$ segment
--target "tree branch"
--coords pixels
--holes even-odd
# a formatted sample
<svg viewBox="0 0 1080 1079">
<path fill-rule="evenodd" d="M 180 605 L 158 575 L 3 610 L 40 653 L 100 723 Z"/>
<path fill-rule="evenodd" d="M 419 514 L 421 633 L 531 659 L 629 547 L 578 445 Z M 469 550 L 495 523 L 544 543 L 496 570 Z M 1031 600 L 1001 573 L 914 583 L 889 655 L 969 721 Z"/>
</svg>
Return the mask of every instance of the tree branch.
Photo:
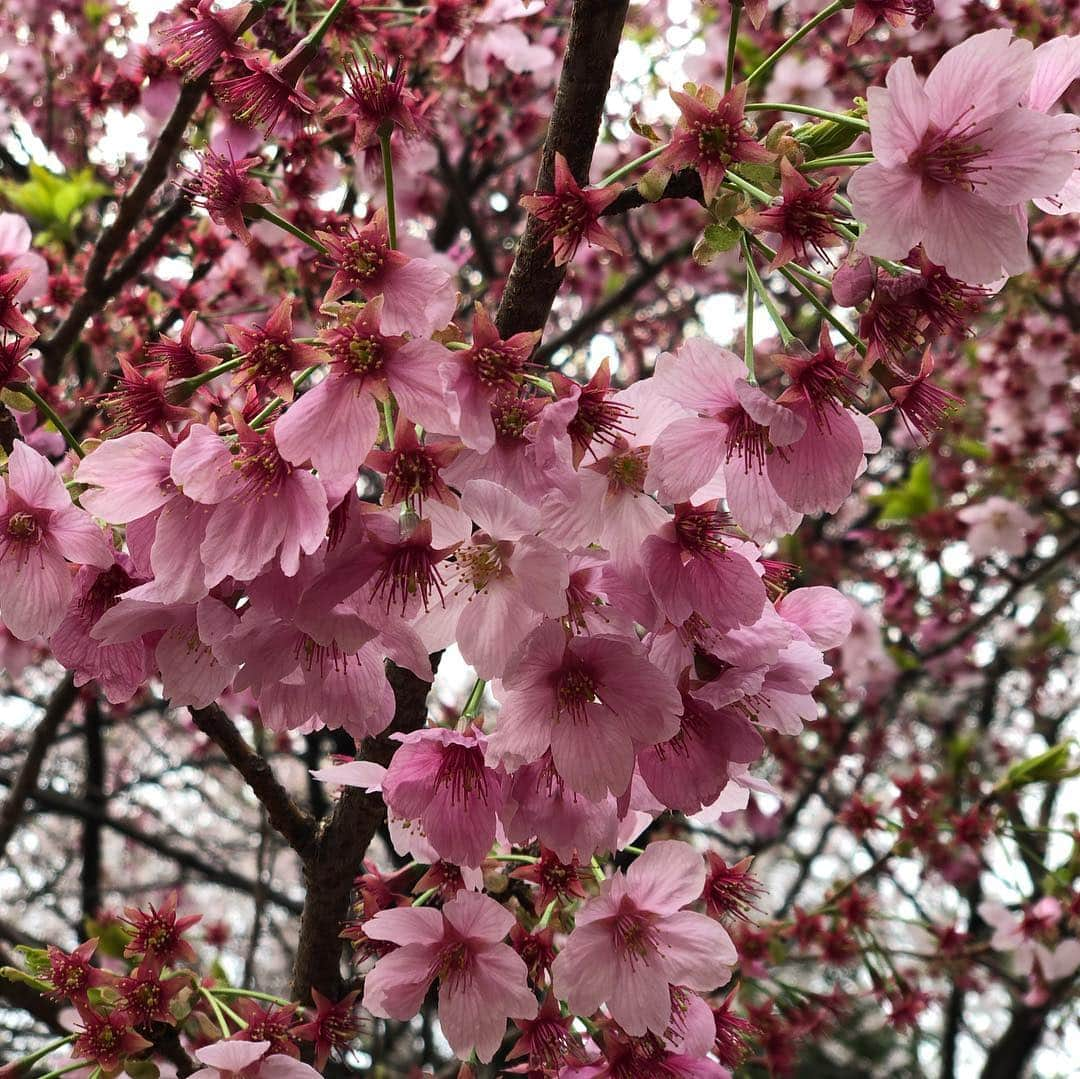
<svg viewBox="0 0 1080 1079">
<path fill-rule="evenodd" d="M 695 170 L 686 169 L 671 176 L 661 196 L 661 200 L 690 198 L 704 205 L 704 195 L 699 173 Z M 635 185 L 627 188 L 611 203 L 602 211 L 601 216 L 619 215 L 649 203 L 642 195 Z"/>
<path fill-rule="evenodd" d="M 536 191 L 552 192 L 555 152 L 562 152 L 575 178 L 584 184 L 587 180 L 629 0 L 574 0 L 567 48 L 536 183 Z M 504 338 L 518 332 L 543 329 L 556 294 L 565 274 L 565 268 L 554 265 L 552 245 L 542 240 L 541 222 L 529 215 L 496 317 L 497 328 Z"/>
<path fill-rule="evenodd" d="M 316 824 L 310 814 L 298 807 L 289 793 L 276 777 L 268 761 L 249 746 L 227 715 L 215 704 L 203 709 L 189 708 L 190 713 L 197 727 L 222 750 L 229 761 L 240 773 L 265 808 L 272 826 L 305 861 L 313 856 L 316 837 Z"/>
<path fill-rule="evenodd" d="M 73 675 L 69 672 L 57 687 L 47 705 L 41 720 L 35 729 L 22 766 L 11 787 L 10 793 L 0 812 L 0 861 L 21 819 L 27 799 L 34 794 L 45 757 L 61 725 L 75 701 L 77 693 L 73 680 Z"/>
</svg>

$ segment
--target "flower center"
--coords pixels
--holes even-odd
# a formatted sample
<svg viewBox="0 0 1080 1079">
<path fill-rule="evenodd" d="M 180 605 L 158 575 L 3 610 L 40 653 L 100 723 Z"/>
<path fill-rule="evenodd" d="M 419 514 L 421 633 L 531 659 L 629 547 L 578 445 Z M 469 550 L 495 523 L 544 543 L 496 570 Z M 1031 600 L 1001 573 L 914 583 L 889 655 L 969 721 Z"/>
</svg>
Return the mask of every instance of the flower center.
<svg viewBox="0 0 1080 1079">
<path fill-rule="evenodd" d="M 470 746 L 455 744 L 450 744 L 443 747 L 442 760 L 435 778 L 434 785 L 436 791 L 445 785 L 450 791 L 452 805 L 462 805 L 473 796 L 478 796 L 482 801 L 487 802 L 487 775 L 480 746 Z"/>
<path fill-rule="evenodd" d="M 502 558 L 497 545 L 493 542 L 475 543 L 458 551 L 456 557 L 462 579 L 468 581 L 477 592 L 483 591 L 491 580 L 501 575 L 503 571 Z"/>
<path fill-rule="evenodd" d="M 477 377 L 486 385 L 511 385 L 521 373 L 523 365 L 519 358 L 507 350 L 485 347 L 475 352 L 474 366 Z"/>
<path fill-rule="evenodd" d="M 345 361 L 348 367 L 356 374 L 362 377 L 368 375 L 381 368 L 383 362 L 381 344 L 373 337 L 356 336 L 348 343 L 345 354 Z"/>
<path fill-rule="evenodd" d="M 734 160 L 734 148 L 737 144 L 738 136 L 737 127 L 725 121 L 719 120 L 707 126 L 702 123 L 695 124 L 693 129 L 702 157 L 710 161 L 726 166 Z"/>
<path fill-rule="evenodd" d="M 767 427 L 758 423 L 739 405 L 734 405 L 720 413 L 719 417 L 726 425 L 726 461 L 730 461 L 735 455 L 742 458 L 745 472 L 749 472 L 753 464 L 759 474 L 763 471 L 766 455 L 770 450 Z"/>
<path fill-rule="evenodd" d="M 8 521 L 7 528 L 8 535 L 15 541 L 27 546 L 35 546 L 40 543 L 43 538 L 42 530 L 36 517 L 31 513 L 24 511 L 20 511 L 11 515 Z"/>
<path fill-rule="evenodd" d="M 659 944 L 654 925 L 655 917 L 648 912 L 640 910 L 629 897 L 624 897 L 612 922 L 613 943 L 617 952 L 629 961 L 632 968 L 658 950 Z"/>
<path fill-rule="evenodd" d="M 366 281 L 375 275 L 381 268 L 384 262 L 384 257 L 378 248 L 373 244 L 365 240 L 357 239 L 345 245 L 345 257 L 344 268 L 355 278 L 362 281 Z"/>
<path fill-rule="evenodd" d="M 649 447 L 640 447 L 611 458 L 608 470 L 609 491 L 613 493 L 619 490 L 629 490 L 636 493 L 642 493 L 649 460 Z"/>
<path fill-rule="evenodd" d="M 968 191 L 974 191 L 976 186 L 984 182 L 975 175 L 988 170 L 989 166 L 978 163 L 988 152 L 976 141 L 982 132 L 969 125 L 958 131 L 941 132 L 932 126 L 928 129 L 919 145 L 909 159 L 909 165 L 927 181 L 938 184 L 947 184 L 960 187 Z"/>
<path fill-rule="evenodd" d="M 587 717 L 586 706 L 594 701 L 597 696 L 595 680 L 583 666 L 577 665 L 563 671 L 559 677 L 556 689 L 556 699 L 559 717 L 566 712 L 574 723 L 586 722 Z"/>
</svg>

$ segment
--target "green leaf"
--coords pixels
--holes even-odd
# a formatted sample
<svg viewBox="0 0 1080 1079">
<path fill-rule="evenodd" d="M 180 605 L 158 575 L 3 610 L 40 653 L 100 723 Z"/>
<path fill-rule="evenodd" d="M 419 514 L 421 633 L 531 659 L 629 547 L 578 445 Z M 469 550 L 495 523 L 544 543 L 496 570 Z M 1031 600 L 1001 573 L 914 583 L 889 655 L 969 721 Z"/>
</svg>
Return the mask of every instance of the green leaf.
<svg viewBox="0 0 1080 1079">
<path fill-rule="evenodd" d="M 880 522 L 895 521 L 900 522 L 909 521 L 928 513 L 937 507 L 938 500 L 931 476 L 931 465 L 929 457 L 923 456 L 914 463 L 906 480 L 898 486 L 870 499 L 880 508 L 879 518 Z"/>
<path fill-rule="evenodd" d="M 990 458 L 990 449 L 983 443 L 973 438 L 961 437 L 953 440 L 952 444 L 957 451 L 966 457 L 977 460 L 986 460 Z"/>
<path fill-rule="evenodd" d="M 25 945 L 19 945 L 14 949 L 22 958 L 26 967 L 32 974 L 42 976 L 48 975 L 51 971 L 51 966 L 46 949 L 33 948 Z"/>
<path fill-rule="evenodd" d="M 126 947 L 131 940 L 133 935 L 129 929 L 119 922 L 101 923 L 89 918 L 85 922 L 88 937 L 98 937 L 98 950 L 101 954 L 114 958 L 122 958 Z"/>
<path fill-rule="evenodd" d="M 1065 779 L 1080 775 L 1080 768 L 1072 763 L 1071 748 L 1071 740 L 1053 746 L 1044 752 L 1012 766 L 1006 774 L 1005 778 L 998 786 L 1002 791 L 1015 790 L 1028 785 L 1044 782 L 1059 782 Z"/>
<path fill-rule="evenodd" d="M 14 967 L 6 966 L 0 969 L 0 976 L 10 981 L 26 984 L 39 992 L 47 992 L 52 991 L 52 985 Z"/>
<path fill-rule="evenodd" d="M 24 182 L 0 181 L 0 192 L 11 206 L 35 222 L 48 238 L 69 239 L 84 207 L 109 193 L 110 189 L 98 181 L 89 167 L 71 174 L 59 176 L 36 164 L 31 164 L 29 168 L 30 176 Z"/>
<path fill-rule="evenodd" d="M 809 161 L 815 158 L 840 154 L 850 148 L 863 132 L 856 126 L 827 120 L 815 123 L 801 125 L 792 132 L 793 136 L 803 148 Z M 844 112 L 845 115 L 864 120 L 867 114 L 865 102 L 857 98 L 855 107 Z"/>
</svg>

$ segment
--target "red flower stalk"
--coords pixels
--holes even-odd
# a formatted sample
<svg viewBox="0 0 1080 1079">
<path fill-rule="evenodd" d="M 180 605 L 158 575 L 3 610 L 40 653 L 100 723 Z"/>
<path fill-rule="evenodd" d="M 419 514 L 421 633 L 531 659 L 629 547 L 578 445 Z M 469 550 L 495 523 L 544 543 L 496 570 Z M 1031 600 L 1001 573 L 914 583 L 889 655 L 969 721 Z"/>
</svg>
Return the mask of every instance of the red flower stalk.
<svg viewBox="0 0 1080 1079">
<path fill-rule="evenodd" d="M 91 1060 L 109 1074 L 118 1071 L 126 1058 L 150 1048 L 152 1044 L 133 1030 L 133 1017 L 128 1013 L 116 1008 L 106 1016 L 90 1010 L 80 1010 L 83 1025 L 73 1046 L 74 1057 Z"/>
<path fill-rule="evenodd" d="M 125 948 L 125 956 L 143 956 L 161 965 L 175 966 L 178 961 L 195 962 L 196 955 L 192 947 L 182 936 L 187 929 L 201 920 L 201 914 L 178 917 L 176 912 L 178 897 L 176 892 L 172 892 L 159 910 L 150 904 L 148 913 L 135 908 L 125 908 L 124 919 L 134 930 L 134 936 Z"/>
<path fill-rule="evenodd" d="M 6 330 L 32 341 L 40 335 L 33 325 L 24 317 L 17 303 L 17 297 L 30 277 L 30 271 L 25 268 L 0 274 L 0 330 Z"/>
<path fill-rule="evenodd" d="M 849 46 L 858 42 L 878 21 L 884 19 L 892 28 L 900 28 L 911 18 L 914 29 L 918 31 L 935 11 L 935 0 L 857 0 L 852 15 L 852 21 L 847 42 Z"/>
<path fill-rule="evenodd" d="M 251 10 L 251 3 L 241 3 L 227 10 L 212 11 L 214 0 L 199 0 L 196 9 L 196 18 L 165 31 L 160 36 L 163 41 L 172 43 L 174 47 L 169 63 L 183 72 L 186 77 L 195 78 L 210 70 L 224 53 L 235 54 L 236 41 Z"/>
<path fill-rule="evenodd" d="M 249 54 L 242 59 L 251 74 L 220 83 L 217 88 L 218 95 L 236 121 L 260 128 L 269 136 L 283 116 L 287 133 L 294 133 L 306 126 L 318 103 L 296 87 L 297 82 L 317 51 L 305 40 L 301 40 L 285 57 L 273 62 L 258 54 Z"/>
<path fill-rule="evenodd" d="M 354 123 L 354 144 L 357 149 L 363 149 L 377 142 L 381 132 L 388 132 L 397 126 L 407 138 L 419 135 L 422 129 L 424 104 L 418 94 L 405 86 L 405 68 L 400 65 L 391 77 L 384 59 L 371 57 L 366 68 L 362 68 L 354 57 L 348 57 L 342 62 L 349 80 L 344 90 L 347 97 L 330 111 L 327 118 L 350 117 Z"/>
<path fill-rule="evenodd" d="M 891 399 L 890 403 L 875 410 L 871 415 L 875 415 L 896 409 L 914 439 L 918 442 L 928 443 L 933 433 L 940 428 L 947 416 L 965 403 L 961 397 L 928 381 L 936 365 L 931 351 L 928 347 L 923 355 L 918 374 L 909 381 L 901 382 L 888 388 Z"/>
<path fill-rule="evenodd" d="M 322 1072 L 333 1050 L 345 1051 L 361 1032 L 361 1023 L 355 1012 L 359 991 L 353 991 L 337 1002 L 332 1001 L 313 987 L 311 992 L 316 1008 L 316 1015 L 307 1022 L 291 1029 L 292 1038 L 313 1042 L 315 1050 L 315 1068 Z"/>
<path fill-rule="evenodd" d="M 806 263 L 812 252 L 827 259 L 824 248 L 840 244 L 841 238 L 834 229 L 830 206 L 839 182 L 838 178 L 831 178 L 815 189 L 787 158 L 782 158 L 780 163 L 782 201 L 760 211 L 749 212 L 739 215 L 739 220 L 749 229 L 780 235 L 781 242 L 768 268 L 770 272 L 794 260 Z"/>
<path fill-rule="evenodd" d="M 721 97 L 712 87 L 700 87 L 695 96 L 672 90 L 671 95 L 682 115 L 675 128 L 671 140 L 657 159 L 651 172 L 666 173 L 689 167 L 695 168 L 700 174 L 706 203 L 712 202 L 716 197 L 728 169 L 737 163 L 765 163 L 773 161 L 776 155 L 761 145 L 755 138 L 755 132 L 744 116 L 747 85 L 741 83 Z"/>
<path fill-rule="evenodd" d="M 186 317 L 178 341 L 163 335 L 158 341 L 145 347 L 146 356 L 162 361 L 168 367 L 168 381 L 192 378 L 205 372 L 217 364 L 220 360 L 211 353 L 199 352 L 192 344 L 191 338 L 198 318 L 198 312 L 193 311 Z"/>
<path fill-rule="evenodd" d="M 234 382 L 240 387 L 255 386 L 257 390 L 269 390 L 289 402 L 295 394 L 291 376 L 292 372 L 327 359 L 326 354 L 316 347 L 293 340 L 292 311 L 293 297 L 283 298 L 261 327 L 246 327 L 236 324 L 226 324 L 225 329 L 231 341 L 242 354 L 240 367 L 234 373 Z"/>
<path fill-rule="evenodd" d="M 622 186 L 617 184 L 604 188 L 582 188 L 575 179 L 564 156 L 560 153 L 555 154 L 554 194 L 528 194 L 519 200 L 521 205 L 544 225 L 541 234 L 544 243 L 553 243 L 553 258 L 556 266 L 563 266 L 573 258 L 581 242 L 602 247 L 617 254 L 622 254 L 622 248 L 615 236 L 599 222 L 602 212 L 621 194 Z"/>
<path fill-rule="evenodd" d="M 195 203 L 206 209 L 212 221 L 228 229 L 247 244 L 252 240 L 244 219 L 244 209 L 270 203 L 273 197 L 269 188 L 246 174 L 262 160 L 258 157 L 246 157 L 238 160 L 208 149 L 201 158 L 200 169 L 184 187 Z"/>
<path fill-rule="evenodd" d="M 160 433 L 167 430 L 167 425 L 195 417 L 194 411 L 171 403 L 166 395 L 166 387 L 171 378 L 167 364 L 152 365 L 141 368 L 135 366 L 126 357 L 120 357 L 121 374 L 117 378 L 113 389 L 87 399 L 98 404 L 108 416 L 109 422 L 104 430 L 107 435 L 116 436 L 138 431 L 148 430 Z"/>
</svg>

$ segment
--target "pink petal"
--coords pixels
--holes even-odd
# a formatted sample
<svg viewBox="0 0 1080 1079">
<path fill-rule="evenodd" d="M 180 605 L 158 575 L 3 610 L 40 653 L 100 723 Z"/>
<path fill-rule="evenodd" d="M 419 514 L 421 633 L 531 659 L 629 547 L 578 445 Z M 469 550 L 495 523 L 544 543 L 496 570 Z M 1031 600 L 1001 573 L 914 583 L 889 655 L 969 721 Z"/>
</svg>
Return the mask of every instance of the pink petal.
<svg viewBox="0 0 1080 1079">
<path fill-rule="evenodd" d="M 660 914 L 669 915 L 701 897 L 706 878 L 706 869 L 702 856 L 687 843 L 674 840 L 664 840 L 648 843 L 643 854 L 634 861 L 626 872 L 627 887 L 639 907 Z"/>
<path fill-rule="evenodd" d="M 170 467 L 173 450 L 162 438 L 150 432 L 137 432 L 103 442 L 79 464 L 76 477 L 80 483 L 98 485 L 99 489 L 89 490 L 81 495 L 80 502 L 89 512 L 111 523 L 127 523 L 148 514 L 165 504 L 174 494 L 170 477 Z"/>
</svg>

